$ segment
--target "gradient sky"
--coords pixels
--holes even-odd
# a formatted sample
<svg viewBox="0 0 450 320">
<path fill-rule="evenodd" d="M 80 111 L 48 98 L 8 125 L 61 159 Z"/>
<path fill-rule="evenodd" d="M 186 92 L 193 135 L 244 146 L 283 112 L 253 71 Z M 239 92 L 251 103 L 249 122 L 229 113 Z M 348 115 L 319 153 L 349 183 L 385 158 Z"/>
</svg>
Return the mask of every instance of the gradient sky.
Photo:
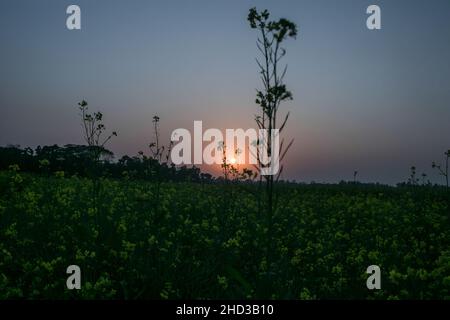
<svg viewBox="0 0 450 320">
<path fill-rule="evenodd" d="M 258 112 L 254 103 L 255 89 L 259 86 L 256 62 L 256 31 L 249 28 L 246 18 L 249 7 L 268 8 L 274 18 L 285 17 L 297 23 L 300 32 L 297 40 L 286 42 L 288 72 L 285 80 L 295 99 L 281 106 L 281 110 L 292 112 L 285 135 L 296 139 L 287 157 L 284 178 L 308 181 L 336 182 L 342 179 L 351 180 L 354 169 L 360 171 L 360 180 L 394 183 L 406 180 L 410 166 L 415 165 L 419 173 L 426 172 L 436 181 L 442 181 L 431 169 L 431 161 L 442 161 L 444 151 L 450 148 L 450 0 L 406 1 L 347 0 L 271 1 L 222 0 L 168 1 L 1 0 L 0 5 L 0 145 L 17 144 L 34 147 L 38 145 L 83 143 L 76 104 L 82 99 L 105 114 L 105 124 L 120 135 L 108 146 L 117 156 L 136 154 L 152 141 L 152 115 L 160 115 L 163 138 L 168 139 L 171 131 L 179 127 L 192 129 L 194 120 L 202 120 L 205 128 L 254 128 L 253 115 Z M 376 3 L 382 8 L 382 31 L 369 31 L 366 27 L 366 7 Z M 66 30 L 66 7 L 71 4 L 80 5 L 82 12 L 82 31 Z"/>
</svg>

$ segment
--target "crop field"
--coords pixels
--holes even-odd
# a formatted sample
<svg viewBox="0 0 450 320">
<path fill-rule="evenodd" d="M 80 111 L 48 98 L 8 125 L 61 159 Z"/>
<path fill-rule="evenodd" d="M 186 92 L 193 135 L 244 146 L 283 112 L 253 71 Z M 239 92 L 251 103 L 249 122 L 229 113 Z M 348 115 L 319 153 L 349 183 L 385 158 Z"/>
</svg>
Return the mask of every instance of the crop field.
<svg viewBox="0 0 450 320">
<path fill-rule="evenodd" d="M 45 175 L 29 174 L 13 168 L 0 173 L 0 299 L 175 299 L 180 298 L 213 299 L 265 298 L 284 299 L 450 299 L 450 197 L 444 188 L 425 186 L 393 187 L 378 185 L 343 184 L 339 185 L 304 185 L 281 183 L 276 188 L 276 208 L 270 229 L 261 208 L 257 184 L 235 183 L 151 182 L 101 178 L 95 180 L 73 176 L 64 176 L 63 172 Z M 74 264 L 81 267 L 83 290 L 66 290 L 66 267 Z M 366 286 L 366 268 L 377 264 L 381 269 L 382 290 L 369 291 Z"/>
</svg>

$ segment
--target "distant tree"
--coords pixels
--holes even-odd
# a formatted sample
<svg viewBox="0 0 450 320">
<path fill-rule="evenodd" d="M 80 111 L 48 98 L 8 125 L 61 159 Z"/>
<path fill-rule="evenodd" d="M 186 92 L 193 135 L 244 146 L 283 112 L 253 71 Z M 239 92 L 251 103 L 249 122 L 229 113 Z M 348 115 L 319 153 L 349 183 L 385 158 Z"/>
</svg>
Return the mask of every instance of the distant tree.
<svg viewBox="0 0 450 320">
<path fill-rule="evenodd" d="M 94 165 L 94 161 L 91 148 L 89 146 L 68 144 L 63 147 L 59 147 L 58 145 L 39 147 L 36 150 L 36 159 L 39 161 L 41 169 L 43 168 L 41 162 L 49 161 L 46 168 L 47 173 L 58 171 L 64 171 L 70 174 L 76 174 L 87 175 L 90 168 Z M 110 151 L 103 148 L 102 153 L 105 156 L 112 157 L 113 153 Z"/>
<path fill-rule="evenodd" d="M 5 147 L 0 147 L 0 169 L 4 170 L 9 168 L 9 166 L 17 164 L 21 169 L 26 171 L 31 170 L 37 170 L 37 164 L 34 160 L 34 151 L 30 148 L 21 149 L 20 145 L 8 145 Z"/>
</svg>

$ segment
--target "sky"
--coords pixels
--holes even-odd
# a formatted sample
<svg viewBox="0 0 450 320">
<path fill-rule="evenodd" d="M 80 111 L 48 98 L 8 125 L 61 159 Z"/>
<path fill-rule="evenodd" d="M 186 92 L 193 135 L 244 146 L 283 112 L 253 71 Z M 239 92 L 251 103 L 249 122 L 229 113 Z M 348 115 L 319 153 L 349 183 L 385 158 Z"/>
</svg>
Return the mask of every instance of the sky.
<svg viewBox="0 0 450 320">
<path fill-rule="evenodd" d="M 203 120 L 203 128 L 255 128 L 254 115 L 259 112 L 254 102 L 256 89 L 260 87 L 257 64 L 256 31 L 250 28 L 246 19 L 249 8 L 268 9 L 273 18 L 285 17 L 299 25 L 298 38 L 286 42 L 288 71 L 284 81 L 295 98 L 279 107 L 282 114 L 289 111 L 291 115 L 284 133 L 286 139 L 294 137 L 294 143 L 285 159 L 283 177 L 299 181 L 334 182 L 353 179 L 353 172 L 358 169 L 360 181 L 392 184 L 407 180 L 410 166 L 416 166 L 419 174 L 425 171 L 433 182 L 443 181 L 431 168 L 431 161 L 443 161 L 444 153 L 450 146 L 450 2 L 445 0 L 422 1 L 310 0 L 306 1 L 206 0 L 183 1 L 103 0 L 90 1 L 80 0 L 1 0 L 0 5 L 0 145 L 15 144 L 34 147 L 38 145 L 83 143 L 77 102 L 85 98 L 92 109 L 103 112 L 107 129 L 119 132 L 108 146 L 117 156 L 134 155 L 141 150 L 148 152 L 148 145 L 152 140 L 152 116 L 159 115 L 162 138 L 169 141 L 171 132 L 178 127 L 193 130 L 193 120 Z M 68 30 L 66 9 L 71 3 L 81 7 L 81 30 Z M 373 4 L 380 6 L 382 30 L 368 30 L 366 8 Z"/>
</svg>

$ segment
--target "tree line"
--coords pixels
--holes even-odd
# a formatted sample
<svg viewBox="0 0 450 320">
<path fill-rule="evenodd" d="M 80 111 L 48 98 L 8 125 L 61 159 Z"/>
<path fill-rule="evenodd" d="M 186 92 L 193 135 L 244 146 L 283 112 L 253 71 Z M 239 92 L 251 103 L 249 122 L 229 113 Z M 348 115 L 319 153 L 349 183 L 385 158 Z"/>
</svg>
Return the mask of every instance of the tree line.
<svg viewBox="0 0 450 320">
<path fill-rule="evenodd" d="M 86 177 L 93 177 L 128 178 L 152 181 L 159 179 L 166 181 L 183 182 L 187 181 L 198 182 L 212 182 L 221 178 L 216 179 L 210 174 L 201 172 L 200 168 L 183 166 L 177 167 L 146 155 L 142 152 L 134 156 L 124 155 L 115 162 L 113 152 L 104 147 L 70 144 L 62 146 L 55 145 L 45 146 L 37 146 L 34 150 L 28 147 L 22 148 L 17 145 L 9 145 L 4 147 L 0 147 L 0 170 L 6 170 L 13 165 L 18 165 L 21 171 L 36 173 L 46 175 L 51 175 L 57 172 L 64 172 L 64 175 Z M 92 155 L 101 155 L 99 160 Z"/>
</svg>

